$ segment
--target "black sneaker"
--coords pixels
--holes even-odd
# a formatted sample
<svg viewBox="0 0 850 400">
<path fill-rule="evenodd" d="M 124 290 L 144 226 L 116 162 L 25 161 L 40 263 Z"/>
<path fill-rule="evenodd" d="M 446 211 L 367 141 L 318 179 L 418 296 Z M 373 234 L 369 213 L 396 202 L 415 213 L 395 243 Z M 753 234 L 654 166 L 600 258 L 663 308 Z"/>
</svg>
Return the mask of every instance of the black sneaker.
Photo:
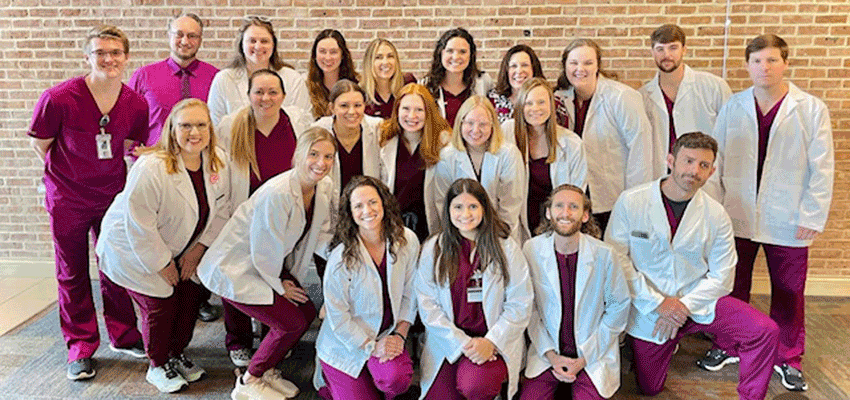
<svg viewBox="0 0 850 400">
<path fill-rule="evenodd" d="M 71 380 L 85 380 L 94 377 L 96 373 L 94 366 L 94 362 L 92 358 L 82 358 L 69 363 L 67 369 L 67 378 Z"/>
<path fill-rule="evenodd" d="M 146 352 L 143 343 L 140 339 L 138 342 L 130 346 L 126 347 L 117 347 L 112 344 L 109 345 L 109 347 L 112 351 L 128 355 L 137 358 L 146 358 Z"/>
<path fill-rule="evenodd" d="M 786 364 L 782 364 L 781 366 L 774 365 L 774 371 L 780 375 L 782 385 L 787 389 L 791 391 L 807 391 L 808 386 L 802 374 L 802 372 L 795 368 Z"/>
<path fill-rule="evenodd" d="M 725 351 L 718 349 L 710 349 L 703 358 L 696 361 L 696 365 L 706 370 L 714 372 L 718 371 L 728 364 L 735 364 L 740 361 L 739 357 L 735 357 L 728 355 Z"/>
<path fill-rule="evenodd" d="M 222 313 L 221 309 L 218 307 L 213 305 L 208 302 L 204 302 L 200 305 L 198 315 L 198 319 L 204 322 L 211 322 L 216 320 L 220 318 Z"/>
</svg>

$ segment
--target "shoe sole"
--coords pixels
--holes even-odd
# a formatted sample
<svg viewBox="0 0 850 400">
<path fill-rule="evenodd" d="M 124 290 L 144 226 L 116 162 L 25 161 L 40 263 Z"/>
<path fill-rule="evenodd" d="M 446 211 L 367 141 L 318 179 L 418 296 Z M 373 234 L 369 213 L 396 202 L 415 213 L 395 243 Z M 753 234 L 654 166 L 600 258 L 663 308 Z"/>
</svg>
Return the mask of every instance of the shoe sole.
<svg viewBox="0 0 850 400">
<path fill-rule="evenodd" d="M 787 390 L 792 391 L 807 391 L 808 386 L 806 382 L 801 388 L 796 386 L 792 385 L 786 381 L 785 376 L 782 372 L 782 368 L 778 366 L 774 366 L 774 372 L 779 375 L 781 383 Z"/>
<path fill-rule="evenodd" d="M 202 371 L 196 375 L 185 375 L 181 374 L 185 380 L 189 383 L 197 382 L 198 381 L 202 379 L 206 376 L 206 371 Z"/>
<path fill-rule="evenodd" d="M 185 383 L 181 384 L 175 388 L 165 387 L 161 387 L 157 385 L 146 377 L 146 381 L 155 387 L 162 393 L 176 393 L 188 387 L 188 383 Z"/>
<path fill-rule="evenodd" d="M 138 353 L 132 350 L 126 349 L 118 348 L 111 344 L 110 343 L 109 348 L 114 352 L 119 353 L 130 356 L 136 358 L 147 358 L 147 355 L 144 353 Z"/>
<path fill-rule="evenodd" d="M 83 372 L 79 374 L 75 375 L 73 375 L 69 372 L 70 373 L 66 373 L 66 377 L 70 380 L 74 381 L 85 380 L 93 378 L 96 374 L 96 370 L 93 370 L 91 373 Z"/>
<path fill-rule="evenodd" d="M 250 363 L 250 360 L 244 362 L 235 360 L 231 358 L 232 363 L 237 367 L 248 367 Z"/>
<path fill-rule="evenodd" d="M 719 364 L 714 366 L 710 366 L 700 362 L 703 360 L 698 360 L 696 363 L 699 367 L 712 372 L 716 372 L 720 370 L 727 365 L 732 364 L 736 364 L 740 362 L 740 357 L 728 357 Z"/>
</svg>

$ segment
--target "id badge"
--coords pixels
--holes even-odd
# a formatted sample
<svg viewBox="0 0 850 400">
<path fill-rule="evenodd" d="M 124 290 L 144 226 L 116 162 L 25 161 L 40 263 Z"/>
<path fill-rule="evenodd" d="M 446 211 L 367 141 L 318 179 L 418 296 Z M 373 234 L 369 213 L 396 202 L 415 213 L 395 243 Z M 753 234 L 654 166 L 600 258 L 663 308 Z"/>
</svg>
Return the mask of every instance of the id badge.
<svg viewBox="0 0 850 400">
<path fill-rule="evenodd" d="M 98 158 L 102 160 L 105 159 L 112 159 L 113 155 L 111 147 L 111 134 L 106 133 L 102 131 L 98 135 L 97 133 L 96 138 L 97 150 Z"/>
<path fill-rule="evenodd" d="M 475 271 L 469 280 L 467 287 L 467 303 L 481 303 L 483 300 L 483 282 L 482 278 L 483 276 L 480 270 L 475 270 Z"/>
</svg>

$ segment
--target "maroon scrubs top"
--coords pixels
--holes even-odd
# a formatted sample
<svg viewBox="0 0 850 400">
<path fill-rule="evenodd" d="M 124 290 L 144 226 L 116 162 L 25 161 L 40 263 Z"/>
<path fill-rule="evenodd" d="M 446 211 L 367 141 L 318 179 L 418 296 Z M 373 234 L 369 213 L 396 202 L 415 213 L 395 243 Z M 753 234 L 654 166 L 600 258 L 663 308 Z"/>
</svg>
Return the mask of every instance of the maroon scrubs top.
<svg viewBox="0 0 850 400">
<path fill-rule="evenodd" d="M 148 135 L 148 106 L 143 98 L 126 85 L 122 85 L 117 101 L 108 114 L 109 120 L 105 127 L 105 132 L 111 135 L 111 159 L 98 159 L 96 136 L 101 132 L 99 122 L 103 116 L 85 82 L 85 76 L 73 78 L 45 91 L 36 104 L 28 134 L 33 138 L 54 140 L 47 152 L 45 160 L 44 181 L 46 192 L 46 208 L 50 213 L 55 206 L 104 212 L 124 186 L 127 172 L 124 158 L 124 139 L 147 143 Z"/>
<path fill-rule="evenodd" d="M 567 255 L 556 252 L 556 257 L 561 285 L 562 313 L 559 340 L 560 355 L 572 358 L 577 358 L 577 350 L 574 332 L 575 297 L 576 275 L 578 252 Z"/>
<path fill-rule="evenodd" d="M 380 264 L 376 265 L 377 270 L 381 278 L 383 305 L 383 311 L 381 327 L 378 332 L 382 332 L 389 328 L 393 321 L 393 315 L 391 303 L 388 286 L 388 279 L 387 268 L 386 255 L 385 253 Z"/>
<path fill-rule="evenodd" d="M 484 337 L 488 331 L 483 309 L 482 302 L 469 303 L 467 300 L 467 288 L 473 285 L 482 286 L 482 282 L 471 282 L 474 271 L 480 268 L 480 258 L 477 252 L 471 264 L 469 258 L 474 244 L 469 240 L 465 238 L 461 238 L 461 247 L 459 257 L 458 273 L 456 279 L 451 285 L 451 294 L 453 306 L 455 324 L 468 335 L 474 337 Z"/>
<path fill-rule="evenodd" d="M 788 93 L 786 94 L 764 115 L 758 104 L 758 101 L 754 98 L 757 115 L 759 135 L 758 142 L 758 158 L 756 178 L 756 190 L 758 190 L 762 176 L 764 163 L 766 156 L 769 138 L 769 134 L 773 123 L 780 107 Z"/>
<path fill-rule="evenodd" d="M 539 159 L 529 161 L 529 176 L 527 206 L 528 227 L 532 234 L 539 224 L 543 213 L 542 207 L 545 201 L 551 193 L 552 189 L 550 173 L 550 165 L 546 162 L 547 156 Z"/>
<path fill-rule="evenodd" d="M 468 87 L 464 90 L 456 95 L 444 89 L 442 90 L 444 99 L 446 119 L 450 126 L 454 128 L 455 119 L 460 107 L 471 95 L 472 90 Z"/>
<path fill-rule="evenodd" d="M 255 130 L 254 135 L 255 144 L 254 148 L 260 174 L 260 179 L 252 172 L 249 174 L 250 178 L 250 186 L 249 193 L 252 194 L 264 183 L 271 178 L 292 168 L 292 159 L 296 144 L 296 137 L 288 115 L 281 108 L 278 122 L 267 137 L 258 130 Z"/>
<path fill-rule="evenodd" d="M 668 149 L 668 153 L 672 153 L 673 148 L 677 137 L 675 129 L 674 122 L 673 113 L 674 101 L 669 98 L 666 93 L 662 90 L 662 95 L 668 112 L 669 124 L 669 134 L 668 141 L 669 145 Z"/>
<path fill-rule="evenodd" d="M 394 184 L 394 194 L 398 200 L 402 216 L 405 226 L 415 232 L 420 241 L 424 241 L 428 234 L 428 229 L 425 215 L 424 192 L 425 165 L 420 153 L 421 143 L 411 155 L 403 141 L 399 136 L 396 160 L 396 172 Z"/>
<path fill-rule="evenodd" d="M 353 176 L 363 175 L 363 140 L 362 133 L 360 137 L 349 154 L 336 137 L 335 138 L 338 151 L 338 155 L 340 168 L 340 190 L 342 191 Z"/>
<path fill-rule="evenodd" d="M 573 99 L 573 104 L 575 111 L 575 124 L 574 131 L 577 135 L 581 137 L 583 133 L 583 130 L 589 106 L 592 100 L 592 96 L 588 99 L 579 107 L 579 100 L 577 97 Z"/>
<path fill-rule="evenodd" d="M 394 94 L 391 93 L 389 98 L 385 101 L 375 92 L 374 96 L 377 103 L 375 104 L 367 104 L 365 110 L 365 114 L 376 117 L 387 119 L 391 117 L 393 108 L 396 100 L 395 99 Z M 411 83 L 416 82 L 415 77 L 409 73 L 405 73 L 403 78 L 404 80 L 404 85 Z"/>
<path fill-rule="evenodd" d="M 210 209 L 205 190 L 204 175 L 203 166 L 196 171 L 187 170 L 189 176 L 196 196 L 198 207 L 198 221 L 191 237 L 187 245 L 181 253 L 181 255 L 190 248 L 189 247 L 201 233 L 206 225 L 209 217 Z"/>
</svg>

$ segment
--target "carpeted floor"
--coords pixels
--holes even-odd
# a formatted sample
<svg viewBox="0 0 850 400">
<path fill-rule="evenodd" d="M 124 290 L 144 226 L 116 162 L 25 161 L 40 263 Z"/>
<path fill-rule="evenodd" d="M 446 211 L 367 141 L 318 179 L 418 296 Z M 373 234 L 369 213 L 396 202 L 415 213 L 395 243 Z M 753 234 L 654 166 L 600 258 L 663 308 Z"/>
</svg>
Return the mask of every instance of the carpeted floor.
<svg viewBox="0 0 850 400">
<path fill-rule="evenodd" d="M 227 399 L 234 382 L 233 367 L 224 349 L 224 329 L 222 320 L 211 323 L 198 323 L 193 340 L 186 354 L 208 371 L 208 377 L 178 394 L 162 395 L 144 380 L 147 362 L 111 352 L 104 337 L 95 357 L 98 363 L 97 376 L 90 381 L 72 382 L 65 378 L 66 349 L 59 330 L 58 313 L 55 305 L 0 338 L 0 399 L 17 399 Z M 804 366 L 810 389 L 801 394 L 787 392 L 775 377 L 772 381 L 767 398 L 779 400 L 809 399 L 814 400 L 833 400 L 850 399 L 850 298 L 808 298 L 808 340 Z M 674 357 L 665 390 L 653 399 L 665 400 L 692 399 L 736 399 L 737 367 L 728 367 L 718 373 L 708 373 L 692 363 L 708 349 L 710 343 L 690 336 L 682 341 L 680 350 Z M 303 392 L 297 399 L 318 399 L 311 384 L 315 353 L 313 347 L 318 325 L 311 329 L 293 352 L 293 356 L 282 363 L 283 375 L 298 385 Z M 649 399 L 637 394 L 633 374 L 623 376 L 623 385 L 613 400 Z M 753 302 L 762 310 L 766 309 L 767 298 L 761 295 Z"/>
</svg>

